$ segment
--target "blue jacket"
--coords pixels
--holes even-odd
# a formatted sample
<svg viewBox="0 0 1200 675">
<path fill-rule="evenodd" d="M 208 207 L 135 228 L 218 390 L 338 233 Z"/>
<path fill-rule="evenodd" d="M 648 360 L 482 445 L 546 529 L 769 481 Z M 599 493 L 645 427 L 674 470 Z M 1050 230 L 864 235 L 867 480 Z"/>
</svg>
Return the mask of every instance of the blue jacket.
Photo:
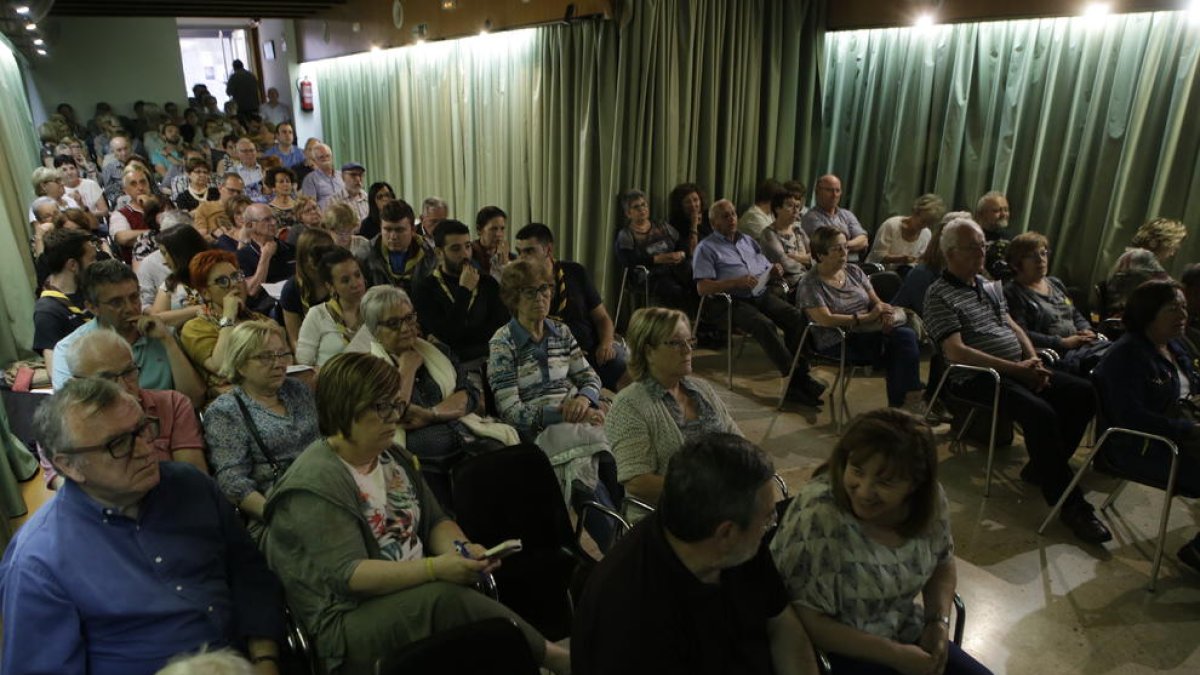
<svg viewBox="0 0 1200 675">
<path fill-rule="evenodd" d="M 1181 388 L 1178 372 L 1174 364 L 1161 355 L 1144 335 L 1127 333 L 1110 348 L 1093 373 L 1093 378 L 1101 398 L 1102 412 L 1107 426 L 1120 426 L 1167 437 L 1177 442 L 1183 439 L 1195 424 L 1182 417 L 1169 415 L 1170 407 L 1179 400 Z M 1200 383 L 1190 358 L 1181 342 L 1176 339 L 1167 345 L 1187 375 L 1192 393 L 1200 393 Z"/>
</svg>

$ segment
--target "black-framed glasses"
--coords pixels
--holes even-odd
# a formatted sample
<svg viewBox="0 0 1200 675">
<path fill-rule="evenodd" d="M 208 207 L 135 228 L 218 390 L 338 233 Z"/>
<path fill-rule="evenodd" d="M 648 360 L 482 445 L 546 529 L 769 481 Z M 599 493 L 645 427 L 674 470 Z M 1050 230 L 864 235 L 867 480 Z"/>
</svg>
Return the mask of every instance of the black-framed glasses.
<svg viewBox="0 0 1200 675">
<path fill-rule="evenodd" d="M 138 425 L 129 431 L 121 434 L 100 445 L 75 448 L 68 451 L 72 454 L 78 454 L 105 451 L 114 459 L 122 459 L 127 457 L 132 453 L 136 440 L 140 438 L 147 443 L 157 438 L 160 430 L 159 417 L 147 416 L 142 418 Z"/>
<path fill-rule="evenodd" d="M 223 275 L 213 279 L 211 285 L 216 286 L 222 289 L 229 289 L 235 284 L 243 282 L 246 278 L 245 274 L 241 271 L 237 271 L 228 275 Z"/>
<path fill-rule="evenodd" d="M 553 290 L 553 286 L 547 282 L 536 287 L 528 287 L 520 289 L 520 294 L 523 299 L 529 300 L 533 300 L 541 296 L 547 296 L 552 294 Z"/>
<path fill-rule="evenodd" d="M 101 371 L 94 374 L 93 377 L 110 381 L 115 382 L 126 379 L 132 376 L 136 378 L 140 373 L 140 368 L 136 362 L 131 364 L 126 368 L 117 372 Z"/>
<path fill-rule="evenodd" d="M 395 330 L 399 330 L 406 326 L 410 327 L 416 324 L 418 316 L 415 311 L 403 316 L 378 321 L 376 326 Z"/>
<path fill-rule="evenodd" d="M 688 351 L 693 351 L 697 348 L 698 342 L 696 338 L 689 338 L 687 339 L 676 339 L 666 340 L 660 343 L 662 345 L 681 352 Z"/>
<path fill-rule="evenodd" d="M 371 405 L 371 409 L 379 416 L 382 421 L 390 423 L 399 421 L 404 417 L 409 406 L 409 402 L 405 400 L 398 400 L 389 402 L 381 401 Z"/>
<path fill-rule="evenodd" d="M 273 352 L 265 351 L 250 356 L 250 358 L 264 366 L 272 366 L 281 362 L 286 363 L 292 360 L 294 353 L 290 351 Z"/>
</svg>

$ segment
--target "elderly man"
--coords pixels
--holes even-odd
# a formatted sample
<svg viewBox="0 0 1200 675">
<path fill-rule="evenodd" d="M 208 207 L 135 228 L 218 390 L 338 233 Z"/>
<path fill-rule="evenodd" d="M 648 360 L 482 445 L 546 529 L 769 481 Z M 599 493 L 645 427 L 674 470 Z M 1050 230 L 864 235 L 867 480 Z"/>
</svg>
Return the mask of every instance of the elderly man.
<svg viewBox="0 0 1200 675">
<path fill-rule="evenodd" d="M 994 279 L 1006 280 L 1012 277 L 1013 273 L 1007 262 L 1006 250 L 1012 235 L 1008 230 L 1010 211 L 1008 200 L 1004 194 L 998 191 L 990 191 L 983 195 L 976 204 L 975 219 L 983 230 L 987 241 L 993 244 L 989 249 L 985 263 L 985 272 Z"/>
<path fill-rule="evenodd" d="M 438 260 L 438 268 L 415 284 L 412 299 L 424 332 L 437 338 L 448 346 L 469 370 L 476 364 L 481 369 L 489 354 L 489 341 L 493 334 L 512 317 L 501 301 L 498 282 L 478 268 L 471 259 L 471 241 L 469 228 L 458 220 L 447 220 L 442 222 L 433 238 Z"/>
<path fill-rule="evenodd" d="M 1055 504 L 1073 477 L 1068 462 L 1076 450 L 1086 428 L 1095 412 L 1095 395 L 1089 381 L 1044 367 L 1026 333 L 1010 316 L 1001 286 L 981 276 L 988 245 L 980 225 L 968 219 L 957 219 L 945 226 L 939 244 L 946 259 L 946 270 L 927 290 L 923 317 L 929 334 L 948 362 L 995 369 L 1001 376 L 1001 409 L 1022 427 L 1030 461 L 1021 472 L 1021 479 L 1039 486 L 1048 505 Z M 1096 544 L 1110 540 L 1112 536 L 1077 488 L 1069 496 L 1059 517 L 1081 541 Z M 949 385 L 960 395 L 989 405 L 993 401 L 993 380 L 986 374 L 955 372 Z"/>
<path fill-rule="evenodd" d="M 165 324 L 159 319 L 143 315 L 137 277 L 128 266 L 117 260 L 105 260 L 93 264 L 84 271 L 82 281 L 86 309 L 95 316 L 95 320 L 85 323 L 55 344 L 52 360 L 52 383 L 55 389 L 62 388 L 71 377 L 67 356 L 74 348 L 74 343 L 88 332 L 102 328 L 112 328 L 131 345 L 139 371 L 139 384 L 148 389 L 176 389 L 195 402 L 202 402 L 204 395 L 203 383 Z"/>
<path fill-rule="evenodd" d="M 369 252 L 366 258 L 360 260 L 369 286 L 388 284 L 398 286 L 411 293 L 415 282 L 430 274 L 437 265 L 436 253 L 428 240 L 415 232 L 413 223 L 415 215 L 411 206 L 403 200 L 394 200 L 384 205 L 380 210 L 381 227 L 380 234 L 371 239 Z"/>
<path fill-rule="evenodd" d="M 565 323 L 606 388 L 617 391 L 630 382 L 626 369 L 628 355 L 626 349 L 615 341 L 615 326 L 603 303 L 587 269 L 575 262 L 554 260 L 553 233 L 545 224 L 533 223 L 520 229 L 516 234 L 516 249 L 519 258 L 544 268 L 554 287 L 550 308 L 550 316 Z"/>
<path fill-rule="evenodd" d="M 354 162 L 348 162 L 341 167 L 341 173 L 343 188 L 332 196 L 329 203 L 344 203 L 350 206 L 355 212 L 357 217 L 360 222 L 367 217 L 369 209 L 368 196 L 363 188 L 365 169 L 361 164 Z"/>
<path fill-rule="evenodd" d="M 832 226 L 842 231 L 846 236 L 848 249 L 855 260 L 865 254 L 869 242 L 867 234 L 857 218 L 851 211 L 839 207 L 842 191 L 841 181 L 836 175 L 828 174 L 819 178 L 815 187 L 815 196 L 816 206 L 804 214 L 801 220 L 801 227 L 810 239 L 821 226 Z"/>
<path fill-rule="evenodd" d="M 133 149 L 130 139 L 123 135 L 115 135 L 110 140 L 108 146 L 111 159 L 103 164 L 100 182 L 101 187 L 107 191 L 111 190 L 114 195 L 111 199 L 115 199 L 115 195 L 120 192 L 121 177 L 125 163 L 133 154 Z"/>
<path fill-rule="evenodd" d="M 232 646 L 245 652 L 260 673 L 278 673 L 279 643 L 284 631 L 281 587 L 242 525 L 234 508 L 207 476 L 184 464 L 160 461 L 153 444 L 162 421 L 146 413 L 136 399 L 109 380 L 86 378 L 71 381 L 39 408 L 34 421 L 45 456 L 67 482 L 20 530 L 0 563 L 0 602 L 4 614 L 2 673 L 89 673 L 93 675 L 152 675 L 176 654 Z"/>
<path fill-rule="evenodd" d="M 138 239 L 152 225 L 144 220 L 146 200 L 151 199 L 150 177 L 142 170 L 131 164 L 122 175 L 122 184 L 125 195 L 129 196 L 129 201 L 111 214 L 109 221 L 109 231 L 114 243 L 120 247 L 119 254 L 126 262 L 130 262 L 132 255 L 132 248 Z"/>
<path fill-rule="evenodd" d="M 257 295 L 263 284 L 271 284 L 285 281 L 295 273 L 295 249 L 277 238 L 277 220 L 270 206 L 266 204 L 252 204 L 245 209 L 243 217 L 250 241 L 247 245 L 239 248 L 236 253 L 240 270 L 246 277 L 247 290 L 252 298 Z M 251 308 L 261 312 L 251 299 Z"/>
<path fill-rule="evenodd" d="M 448 205 L 445 200 L 435 196 L 433 197 L 427 197 L 422 204 L 422 212 L 421 217 L 417 224 L 418 231 L 427 237 L 432 237 L 437 226 L 440 222 L 448 217 Z"/>
<path fill-rule="evenodd" d="M 763 539 L 775 523 L 777 494 L 770 461 L 762 451 L 740 436 L 713 433 L 692 441 L 669 460 L 659 509 L 621 538 L 593 571 L 576 610 L 571 642 L 572 666 L 574 675 L 679 675 L 711 672 L 762 675 L 773 673 L 818 673 L 813 647 L 799 619 L 788 602 L 786 590 Z"/>
<path fill-rule="evenodd" d="M 345 188 L 343 180 L 339 173 L 335 170 L 332 151 L 329 146 L 323 143 L 318 143 L 313 148 L 311 152 L 315 168 L 304 177 L 301 186 L 301 192 L 315 198 L 320 208 L 324 209 L 335 194 Z"/>
<path fill-rule="evenodd" d="M 263 180 L 265 171 L 258 161 L 258 151 L 255 143 L 250 137 L 242 137 L 237 142 L 236 147 L 237 159 L 232 168 L 243 180 L 245 187 L 245 194 L 255 201 L 264 203 L 269 200 L 263 193 Z"/>
<path fill-rule="evenodd" d="M 806 322 L 802 311 L 767 290 L 768 281 L 782 277 L 782 266 L 769 262 L 754 239 L 738 231 L 738 218 L 733 203 L 723 198 L 712 205 L 709 212 L 713 233 L 701 240 L 693 254 L 693 275 L 699 295 L 704 296 L 727 292 L 733 301 L 733 321 L 736 326 L 754 336 L 780 373 L 787 377 Z M 788 385 L 787 399 L 814 407 L 819 406 L 824 386 L 809 375 L 807 363 L 801 358 L 794 377 Z M 784 338 L 780 337 L 777 328 L 783 330 Z"/>
</svg>

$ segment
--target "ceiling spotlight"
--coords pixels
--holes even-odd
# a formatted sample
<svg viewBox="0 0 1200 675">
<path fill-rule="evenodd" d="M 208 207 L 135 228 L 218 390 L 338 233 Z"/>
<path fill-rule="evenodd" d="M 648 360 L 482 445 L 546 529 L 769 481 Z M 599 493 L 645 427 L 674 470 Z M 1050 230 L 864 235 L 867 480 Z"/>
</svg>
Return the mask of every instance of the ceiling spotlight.
<svg viewBox="0 0 1200 675">
<path fill-rule="evenodd" d="M 15 12 L 19 15 L 28 15 L 30 12 L 30 6 L 23 5 L 15 7 Z"/>
<path fill-rule="evenodd" d="M 45 49 L 39 48 L 36 51 L 37 54 L 41 56 L 45 56 L 47 55 L 47 51 Z"/>
<path fill-rule="evenodd" d="M 1094 2 L 1089 4 L 1084 8 L 1083 15 L 1084 17 L 1093 18 L 1098 18 L 1108 15 L 1111 11 L 1111 5 L 1106 2 Z"/>
<path fill-rule="evenodd" d="M 451 11 L 457 9 L 458 4 L 456 0 L 441 0 L 440 4 L 442 11 Z"/>
<path fill-rule="evenodd" d="M 918 15 L 914 21 L 914 27 L 921 28 L 927 28 L 932 27 L 935 23 L 934 16 L 930 13 L 923 13 Z"/>
<path fill-rule="evenodd" d="M 37 27 L 36 23 L 30 22 L 25 25 L 25 29 L 28 31 L 36 31 Z"/>
<path fill-rule="evenodd" d="M 37 38 L 33 40 L 33 44 L 36 46 L 40 46 L 44 45 L 44 40 L 41 38 Z"/>
<path fill-rule="evenodd" d="M 1193 23 L 1200 23 L 1200 0 L 1192 0 L 1189 4 L 1187 10 L 1189 14 L 1190 21 Z"/>
<path fill-rule="evenodd" d="M 373 52 L 379 52 L 382 48 L 378 45 L 371 45 L 370 47 L 370 51 Z"/>
</svg>

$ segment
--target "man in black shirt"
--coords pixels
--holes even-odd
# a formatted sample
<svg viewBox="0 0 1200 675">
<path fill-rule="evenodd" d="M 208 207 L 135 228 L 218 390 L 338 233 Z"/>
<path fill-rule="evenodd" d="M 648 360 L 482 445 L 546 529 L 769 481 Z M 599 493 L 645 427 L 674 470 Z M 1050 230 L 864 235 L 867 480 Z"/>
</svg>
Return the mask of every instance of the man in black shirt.
<svg viewBox="0 0 1200 675">
<path fill-rule="evenodd" d="M 47 233 L 44 238 L 44 251 L 40 260 L 45 266 L 48 273 L 41 294 L 34 307 L 34 338 L 32 348 L 44 356 L 48 373 L 52 368 L 51 362 L 54 347 L 61 339 L 92 318 L 91 313 L 84 309 L 83 294 L 79 286 L 80 274 L 97 258 L 97 250 L 90 233 L 79 230 L 59 229 Z"/>
<path fill-rule="evenodd" d="M 785 588 L 762 539 L 776 522 L 776 493 L 771 464 L 762 451 L 738 435 L 710 434 L 689 443 L 669 461 L 658 512 L 646 518 L 617 543 L 592 573 L 576 611 L 571 643 L 572 670 L 575 675 L 759 675 L 818 672 L 812 644 L 787 599 Z"/>
<path fill-rule="evenodd" d="M 586 269 L 579 263 L 555 260 L 553 254 L 553 235 L 546 225 L 532 222 L 516 233 L 516 247 L 518 258 L 545 267 L 554 287 L 551 303 L 550 316 L 566 324 L 590 363 L 600 377 L 604 387 L 616 391 L 629 382 L 626 372 L 627 351 L 615 342 L 615 327 Z"/>
</svg>

